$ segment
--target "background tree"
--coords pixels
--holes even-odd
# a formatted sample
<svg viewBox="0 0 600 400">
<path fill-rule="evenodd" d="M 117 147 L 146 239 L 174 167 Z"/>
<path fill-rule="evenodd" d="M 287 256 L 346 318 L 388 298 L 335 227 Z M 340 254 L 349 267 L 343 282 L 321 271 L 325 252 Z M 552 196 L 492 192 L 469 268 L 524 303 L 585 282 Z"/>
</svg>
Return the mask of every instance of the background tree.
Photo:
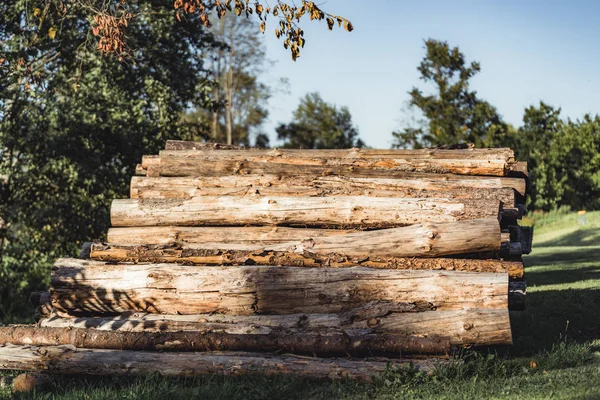
<svg viewBox="0 0 600 400">
<path fill-rule="evenodd" d="M 539 107 L 531 106 L 526 108 L 523 117 L 523 124 L 519 129 L 514 141 L 511 146 L 515 151 L 516 157 L 520 160 L 527 161 L 530 172 L 530 178 L 529 182 L 530 186 L 529 207 L 532 209 L 548 209 L 549 205 L 545 198 L 549 196 L 552 197 L 556 194 L 547 192 L 554 191 L 552 187 L 546 187 L 547 173 L 545 170 L 549 164 L 549 150 L 563 128 L 563 123 L 559 116 L 561 111 L 540 101 Z M 538 191 L 538 184 L 543 185 Z"/>
<path fill-rule="evenodd" d="M 549 123 L 547 130 L 536 138 L 540 146 L 547 146 L 533 152 L 531 159 L 534 163 L 534 170 L 533 181 L 536 195 L 531 208 L 548 211 L 563 206 L 567 206 L 574 210 L 587 209 L 591 210 L 600 208 L 600 117 L 587 115 L 582 120 L 554 122 L 557 117 L 557 110 L 545 109 L 541 107 L 537 110 L 529 109 L 529 113 L 542 118 L 535 127 L 540 128 Z"/>
<path fill-rule="evenodd" d="M 181 120 L 180 116 L 189 104 L 208 107 L 212 103 L 207 95 L 209 72 L 204 69 L 201 53 L 215 44 L 198 16 L 192 15 L 178 23 L 168 0 L 132 3 L 129 8 L 138 16 L 129 23 L 128 32 L 133 58 L 124 62 L 98 52 L 88 28 L 89 9 L 73 5 L 61 7 L 62 2 L 18 0 L 0 3 L 0 58 L 4 59 L 0 75 L 0 170 L 2 176 L 0 214 L 3 223 L 0 240 L 0 322 L 31 317 L 26 300 L 31 290 L 45 285 L 51 264 L 58 256 L 77 255 L 82 241 L 102 239 L 109 225 L 109 204 L 114 197 L 127 197 L 129 180 L 142 155 L 156 153 L 167 139 L 193 139 L 201 129 Z"/>
<path fill-rule="evenodd" d="M 410 98 L 409 106 L 419 108 L 425 119 L 427 125 L 406 128 L 397 132 L 393 132 L 395 148 L 416 148 L 472 142 L 478 147 L 493 147 L 508 140 L 509 129 L 493 106 L 478 97 L 476 91 L 470 90 L 469 80 L 480 71 L 480 64 L 476 62 L 467 63 L 464 56 L 457 47 L 452 48 L 445 42 L 430 39 L 425 42 L 426 54 L 418 68 L 421 75 L 420 79 L 436 88 L 434 94 L 427 94 L 415 87 L 409 92 Z"/>
<path fill-rule="evenodd" d="M 363 147 L 364 143 L 359 137 L 359 132 L 352 122 L 351 115 L 347 107 L 338 108 L 334 105 L 325 102 L 318 93 L 309 93 L 301 100 L 299 105 L 293 114 L 293 121 L 287 124 L 280 124 L 276 129 L 278 136 L 284 143 L 283 147 L 292 148 L 321 149 Z"/>
<path fill-rule="evenodd" d="M 210 122 L 211 130 L 210 140 L 217 142 L 241 145 L 249 145 L 251 137 L 256 137 L 262 133 L 261 128 L 268 116 L 267 103 L 271 95 L 271 88 L 259 80 L 267 66 L 264 43 L 254 23 L 247 19 L 238 18 L 234 15 L 228 14 L 216 21 L 211 30 L 217 40 L 223 44 L 210 51 L 205 53 L 206 66 L 211 70 L 215 84 L 210 96 L 214 101 L 214 106 L 212 110 L 197 110 L 186 117 L 192 120 Z"/>
</svg>

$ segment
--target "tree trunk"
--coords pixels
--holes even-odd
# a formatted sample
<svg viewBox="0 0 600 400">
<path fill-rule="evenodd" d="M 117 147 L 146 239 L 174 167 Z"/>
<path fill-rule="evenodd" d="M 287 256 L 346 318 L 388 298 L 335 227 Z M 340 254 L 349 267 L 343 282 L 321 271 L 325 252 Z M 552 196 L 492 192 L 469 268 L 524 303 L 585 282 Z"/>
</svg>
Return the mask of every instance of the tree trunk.
<svg viewBox="0 0 600 400">
<path fill-rule="evenodd" d="M 449 338 L 436 336 L 422 337 L 403 335 L 382 335 L 358 332 L 343 332 L 339 331 L 321 332 L 313 332 L 273 331 L 268 334 L 234 334 L 219 332 L 186 331 L 176 332 L 140 332 L 114 331 L 80 328 L 61 328 L 37 327 L 33 325 L 12 325 L 0 328 L 0 343 L 11 343 L 17 345 L 47 346 L 70 345 L 80 348 L 128 350 L 171 351 L 247 351 L 288 352 L 299 354 L 330 356 L 350 355 L 357 356 L 373 355 L 432 354 L 447 354 L 450 350 Z"/>
<path fill-rule="evenodd" d="M 321 158 L 310 155 L 313 150 L 295 150 L 302 153 L 295 153 L 289 156 L 271 155 L 272 151 L 257 150 L 227 151 L 214 150 L 196 151 L 165 151 L 160 151 L 160 176 L 213 176 L 237 174 L 241 172 L 245 174 L 274 174 L 297 175 L 300 170 L 302 174 L 328 175 L 340 174 L 363 170 L 379 177 L 388 177 L 387 172 L 403 172 L 446 173 L 469 175 L 507 176 L 516 163 L 512 161 L 487 159 L 468 159 L 420 158 L 413 157 L 393 158 L 384 156 L 372 157 L 355 156 L 351 157 L 333 157 Z M 203 155 L 210 151 L 211 155 Z"/>
<path fill-rule="evenodd" d="M 387 371 L 389 366 L 396 367 L 410 365 L 424 371 L 432 371 L 440 361 L 419 359 L 411 360 L 375 359 L 378 361 L 339 359 L 327 359 L 310 357 L 275 355 L 267 353 L 209 352 L 192 352 L 188 353 L 90 349 L 77 349 L 72 346 L 49 346 L 41 347 L 6 344 L 0 346 L 0 369 L 31 371 L 46 371 L 64 374 L 81 374 L 119 376 L 129 376 L 159 374 L 165 376 L 190 377 L 204 375 L 217 375 L 234 376 L 259 374 L 270 375 L 285 375 L 317 379 L 350 379 L 370 382 L 374 375 L 382 374 Z"/>
<path fill-rule="evenodd" d="M 358 178 L 334 176 L 283 176 L 271 175 L 203 177 L 160 177 L 154 178 L 135 176 L 131 182 L 131 198 L 156 196 L 173 197 L 191 197 L 201 195 L 213 189 L 230 189 L 247 190 L 249 194 L 257 190 L 261 192 L 267 189 L 310 190 L 332 191 L 363 191 L 367 193 L 389 192 L 398 197 L 448 197 L 444 195 L 426 195 L 430 193 L 455 193 L 454 197 L 477 198 L 488 198 L 493 193 L 508 206 L 513 206 L 515 192 L 521 196 L 525 195 L 526 183 L 523 179 L 499 177 L 487 177 L 414 173 L 398 179 L 374 178 Z"/>
<path fill-rule="evenodd" d="M 269 335 L 273 332 L 289 331 L 298 334 L 309 332 L 329 331 L 348 332 L 356 331 L 368 334 L 431 336 L 448 336 L 451 345 L 463 346 L 494 345 L 512 344 L 510 323 L 508 310 L 486 309 L 470 309 L 462 310 L 432 311 L 430 304 L 372 302 L 340 314 L 305 314 L 237 316 L 217 314 L 183 315 L 166 315 L 139 313 L 125 313 L 114 317 L 76 318 L 62 318 L 54 314 L 39 321 L 40 327 L 71 328 L 92 328 L 100 330 L 131 332 L 167 332 L 190 331 L 237 334 Z"/>
<path fill-rule="evenodd" d="M 114 227 L 137 226 L 199 226 L 214 225 L 223 226 L 258 225 L 273 225 L 325 227 L 350 227 L 373 228 L 396 227 L 428 222 L 438 223 L 487 218 L 501 218 L 500 202 L 493 200 L 398 198 L 380 198 L 364 196 L 308 197 L 264 196 L 256 195 L 243 197 L 225 196 L 204 196 L 187 199 L 114 199 L 111 208 L 111 222 Z"/>
<path fill-rule="evenodd" d="M 259 249 L 246 251 L 238 250 L 227 250 L 227 245 L 220 245 L 221 249 L 204 249 L 142 245 L 135 245 L 93 244 L 90 258 L 97 261 L 148 263 L 176 263 L 188 265 L 263 265 L 322 268 L 342 268 L 360 266 L 373 268 L 390 269 L 438 270 L 480 272 L 508 273 L 510 277 L 518 279 L 523 277 L 523 262 L 513 261 L 443 258 L 388 257 L 373 255 L 352 256 L 335 254 L 328 254 L 320 255 L 311 251 L 300 253 L 272 251 Z"/>
<path fill-rule="evenodd" d="M 391 270 L 357 267 L 340 269 L 257 266 L 224 267 L 210 266 L 186 266 L 174 264 L 109 264 L 102 262 L 74 259 L 59 259 L 53 268 L 51 278 L 51 303 L 57 311 L 81 316 L 114 314 L 130 311 L 173 314 L 196 314 L 216 312 L 238 315 L 312 313 L 333 313 L 346 311 L 371 301 L 398 302 L 425 302 L 440 310 L 474 308 L 506 309 L 508 305 L 508 275 L 495 273 L 474 273 L 455 271 Z"/>
</svg>

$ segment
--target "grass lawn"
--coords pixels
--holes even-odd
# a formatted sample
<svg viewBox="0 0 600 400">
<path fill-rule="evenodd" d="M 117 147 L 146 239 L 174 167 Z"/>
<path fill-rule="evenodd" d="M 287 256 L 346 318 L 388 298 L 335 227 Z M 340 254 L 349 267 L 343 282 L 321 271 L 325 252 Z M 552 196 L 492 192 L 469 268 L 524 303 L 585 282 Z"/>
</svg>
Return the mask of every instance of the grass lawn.
<svg viewBox="0 0 600 400">
<path fill-rule="evenodd" d="M 249 377 L 243 378 L 206 377 L 194 379 L 168 379 L 159 377 L 107 379 L 73 378 L 57 378 L 50 392 L 33 394 L 29 398 L 74 399 L 268 399 L 272 398 L 287 399 L 454 399 L 500 398 L 524 399 L 600 399 L 600 212 L 587 213 L 585 225 L 579 225 L 577 214 L 554 214 L 535 218 L 534 253 L 526 258 L 526 279 L 528 283 L 528 310 L 511 315 L 514 343 L 512 347 L 491 352 L 465 352 L 460 363 L 442 368 L 430 376 L 410 370 L 391 371 L 374 384 L 358 384 L 351 382 L 315 382 L 286 378 Z M 8 389 L 0 389 L 0 398 L 12 398 Z"/>
</svg>

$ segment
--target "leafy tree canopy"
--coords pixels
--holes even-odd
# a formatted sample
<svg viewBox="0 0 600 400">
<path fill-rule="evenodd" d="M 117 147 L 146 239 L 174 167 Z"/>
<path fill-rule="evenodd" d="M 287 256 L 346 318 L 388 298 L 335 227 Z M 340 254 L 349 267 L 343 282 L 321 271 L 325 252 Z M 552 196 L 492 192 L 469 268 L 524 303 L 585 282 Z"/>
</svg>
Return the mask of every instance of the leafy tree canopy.
<svg viewBox="0 0 600 400">
<path fill-rule="evenodd" d="M 430 39 L 425 42 L 426 54 L 418 68 L 421 75 L 420 79 L 435 88 L 434 94 L 425 94 L 422 90 L 415 87 L 410 92 L 410 107 L 417 107 L 425 117 L 424 126 L 411 127 L 392 133 L 395 139 L 394 148 L 418 148 L 443 145 L 450 145 L 467 142 L 473 143 L 478 147 L 493 147 L 507 140 L 509 129 L 493 106 L 478 97 L 476 91 L 471 90 L 469 82 L 481 69 L 479 62 L 468 63 L 458 47 L 451 48 L 447 42 Z"/>
<path fill-rule="evenodd" d="M 318 93 L 308 93 L 301 101 L 293 116 L 293 121 L 287 124 L 280 124 L 276 129 L 279 139 L 284 141 L 284 147 L 290 148 L 323 149 L 363 147 L 364 143 L 359 137 L 359 132 L 352 122 L 351 115 L 347 107 L 338 108 L 334 105 L 325 102 Z"/>
<path fill-rule="evenodd" d="M 50 265 L 58 256 L 77 255 L 82 241 L 102 239 L 109 225 L 109 205 L 113 198 L 126 197 L 131 176 L 142 155 L 156 153 L 167 139 L 192 139 L 201 129 L 181 121 L 180 116 L 189 105 L 210 107 L 208 94 L 210 74 L 204 68 L 201 54 L 216 44 L 197 15 L 178 22 L 175 18 L 175 11 L 167 7 L 170 0 L 132 3 L 131 9 L 137 17 L 128 26 L 128 37 L 135 51 L 135 62 L 119 62 L 116 57 L 106 57 L 95 48 L 92 35 L 88 30 L 88 9 L 82 6 L 57 7 L 55 2 L 17 0 L 0 3 L 0 52 L 6 62 L 0 72 L 0 214 L 2 225 L 0 240 L 0 321 L 7 322 L 12 315 L 30 316 L 26 300 L 32 290 L 44 285 L 48 278 Z"/>
</svg>

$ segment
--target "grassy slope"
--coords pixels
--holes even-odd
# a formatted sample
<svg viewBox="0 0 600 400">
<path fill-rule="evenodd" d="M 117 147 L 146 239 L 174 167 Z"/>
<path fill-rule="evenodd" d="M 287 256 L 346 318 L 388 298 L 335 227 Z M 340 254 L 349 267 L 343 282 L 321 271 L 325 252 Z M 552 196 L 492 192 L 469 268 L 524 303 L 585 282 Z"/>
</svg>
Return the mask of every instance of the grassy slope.
<svg viewBox="0 0 600 400">
<path fill-rule="evenodd" d="M 345 398 L 352 399 L 375 398 L 381 399 L 412 398 L 455 399 L 494 398 L 527 399 L 600 399 L 600 212 L 587 214 L 587 225 L 579 225 L 577 214 L 553 215 L 536 219 L 536 225 L 534 253 L 526 259 L 526 278 L 528 282 L 528 311 L 511 315 L 515 345 L 509 349 L 500 349 L 497 353 L 473 352 L 464 355 L 464 364 L 442 369 L 431 377 L 409 370 L 392 372 L 374 385 L 360 385 L 353 383 L 309 382 L 286 378 L 229 378 L 211 377 L 183 380 L 165 379 L 161 377 L 133 379 L 105 379 L 61 378 L 54 383 L 54 391 L 45 394 L 46 398 L 74 399 L 155 398 L 185 399 L 198 398 L 223 399 L 297 398 L 330 399 Z M 10 398 L 10 392 L 0 389 L 0 398 Z"/>
</svg>

